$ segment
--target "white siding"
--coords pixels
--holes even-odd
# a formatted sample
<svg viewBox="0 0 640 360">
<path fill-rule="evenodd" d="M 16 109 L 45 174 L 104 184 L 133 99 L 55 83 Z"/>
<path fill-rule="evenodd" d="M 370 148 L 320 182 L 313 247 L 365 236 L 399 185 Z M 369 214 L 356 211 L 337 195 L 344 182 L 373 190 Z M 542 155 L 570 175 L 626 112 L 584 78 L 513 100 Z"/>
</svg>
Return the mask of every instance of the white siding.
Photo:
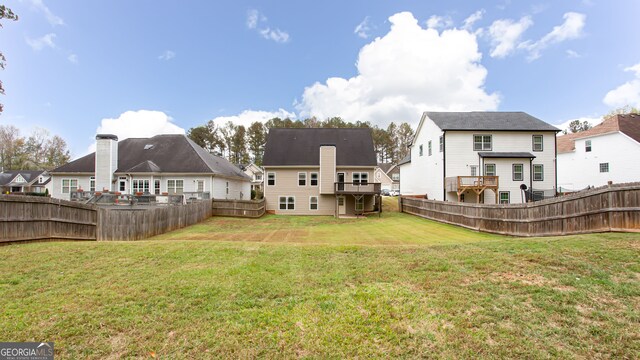
<svg viewBox="0 0 640 360">
<path fill-rule="evenodd" d="M 444 187 L 443 178 L 443 156 L 444 152 L 439 152 L 439 138 L 443 133 L 430 119 L 426 118 L 425 119 L 419 133 L 417 135 L 411 148 L 411 163 L 400 167 L 401 174 L 400 191 L 402 195 L 427 195 L 429 199 L 443 200 L 443 191 Z M 430 140 L 432 144 L 432 153 L 429 157 L 428 146 Z M 423 148 L 423 155 L 420 157 L 420 144 Z"/>
<path fill-rule="evenodd" d="M 558 154 L 558 186 L 564 188 L 572 190 L 579 190 L 591 186 L 599 186 L 606 185 L 608 180 L 619 183 L 640 181 L 640 167 L 637 162 L 640 157 L 640 143 L 619 132 L 580 139 L 575 139 L 575 152 Z M 599 163 L 609 163 L 609 173 L 600 173 Z M 591 140 L 592 152 L 585 152 L 585 140 Z"/>
</svg>

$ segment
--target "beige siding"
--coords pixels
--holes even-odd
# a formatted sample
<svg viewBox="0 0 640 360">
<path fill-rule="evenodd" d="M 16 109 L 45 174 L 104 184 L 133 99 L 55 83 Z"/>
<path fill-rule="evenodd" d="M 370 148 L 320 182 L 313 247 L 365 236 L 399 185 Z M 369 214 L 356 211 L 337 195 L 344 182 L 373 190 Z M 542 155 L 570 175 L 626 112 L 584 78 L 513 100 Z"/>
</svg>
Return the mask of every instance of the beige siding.
<svg viewBox="0 0 640 360">
<path fill-rule="evenodd" d="M 335 209 L 335 195 L 320 195 L 319 186 L 310 186 L 310 172 L 320 172 L 318 167 L 310 167 L 308 168 L 265 168 L 265 175 L 271 172 L 276 173 L 276 182 L 275 186 L 269 186 L 265 181 L 265 191 L 266 207 L 267 211 L 273 211 L 277 214 L 302 215 L 334 215 Z M 295 197 L 295 210 L 279 210 L 279 196 Z M 313 195 L 318 197 L 318 210 L 309 210 L 310 199 Z M 306 172 L 306 186 L 299 186 L 298 181 L 298 173 Z"/>
<path fill-rule="evenodd" d="M 334 194 L 334 183 L 336 180 L 335 174 L 336 172 L 336 146 L 320 146 L 320 193 L 323 194 Z"/>
</svg>

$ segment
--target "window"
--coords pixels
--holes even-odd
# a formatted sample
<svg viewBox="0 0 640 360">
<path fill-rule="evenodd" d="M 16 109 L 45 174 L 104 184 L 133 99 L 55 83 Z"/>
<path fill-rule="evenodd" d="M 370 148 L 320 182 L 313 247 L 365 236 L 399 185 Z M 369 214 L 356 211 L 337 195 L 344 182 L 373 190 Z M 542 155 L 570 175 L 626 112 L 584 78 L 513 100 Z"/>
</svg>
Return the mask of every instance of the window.
<svg viewBox="0 0 640 360">
<path fill-rule="evenodd" d="M 432 154 L 432 142 L 430 139 L 428 142 L 428 156 L 431 156 Z"/>
<path fill-rule="evenodd" d="M 149 193 L 149 187 L 150 183 L 149 180 L 134 179 L 133 181 L 132 179 L 132 189 L 134 193 L 140 192 L 145 193 Z"/>
<path fill-rule="evenodd" d="M 524 177 L 523 172 L 523 168 L 524 170 L 523 164 L 514 164 L 512 165 L 513 181 L 523 181 Z"/>
<path fill-rule="evenodd" d="M 476 176 L 478 175 L 477 168 L 478 170 L 478 166 L 474 165 L 471 165 L 470 168 L 470 175 L 472 176 Z"/>
<path fill-rule="evenodd" d="M 76 179 L 62 179 L 62 193 L 66 193 L 65 194 L 77 191 L 78 187 L 78 180 Z"/>
<path fill-rule="evenodd" d="M 363 196 L 358 198 L 355 201 L 355 211 L 360 211 L 360 212 L 364 211 L 364 198 Z"/>
<path fill-rule="evenodd" d="M 121 192 L 125 192 L 126 190 L 126 177 L 119 177 L 119 191 Z"/>
<path fill-rule="evenodd" d="M 543 165 L 541 164 L 534 164 L 533 167 L 533 180 L 536 181 L 543 181 L 544 179 L 544 172 Z"/>
<path fill-rule="evenodd" d="M 314 172 L 310 173 L 310 185 L 313 186 L 317 186 L 318 184 L 318 173 L 312 173 Z"/>
<path fill-rule="evenodd" d="M 532 140 L 533 144 L 532 149 L 534 151 L 543 151 L 543 136 L 541 135 L 533 135 Z"/>
<path fill-rule="evenodd" d="M 318 208 L 318 197 L 314 196 L 311 196 L 309 202 L 309 209 L 312 210 L 317 210 Z"/>
<path fill-rule="evenodd" d="M 95 192 L 95 176 L 91 176 L 93 177 L 90 177 L 90 190 L 91 192 Z"/>
<path fill-rule="evenodd" d="M 591 152 L 592 148 L 591 140 L 586 140 L 585 143 L 585 152 Z"/>
<path fill-rule="evenodd" d="M 510 202 L 510 192 L 506 191 L 504 192 L 499 192 L 499 203 L 502 204 L 509 204 Z"/>
<path fill-rule="evenodd" d="M 391 175 L 393 181 L 398 181 L 400 180 L 400 176 L 399 173 L 393 173 L 392 176 Z"/>
<path fill-rule="evenodd" d="M 485 168 L 484 175 L 487 176 L 496 176 L 496 165 L 494 164 L 485 164 Z"/>
<path fill-rule="evenodd" d="M 295 208 L 295 198 L 290 196 L 289 197 L 285 196 L 281 196 L 280 198 L 279 196 L 279 209 L 282 210 L 294 210 Z"/>
<path fill-rule="evenodd" d="M 196 180 L 196 191 L 199 192 L 204 192 L 204 180 Z"/>
<path fill-rule="evenodd" d="M 444 138 L 445 137 L 441 136 L 439 138 L 439 152 L 443 152 L 444 144 Z"/>
<path fill-rule="evenodd" d="M 167 190 L 169 194 L 182 194 L 184 189 L 184 181 L 180 179 L 181 180 L 167 180 Z"/>
<path fill-rule="evenodd" d="M 364 172 L 363 173 L 355 172 L 353 173 L 352 174 L 352 180 L 355 185 L 361 184 L 362 185 L 367 185 L 368 183 L 368 173 Z"/>
<path fill-rule="evenodd" d="M 226 185 L 226 193 L 228 196 L 229 192 L 229 183 L 227 180 Z"/>
<path fill-rule="evenodd" d="M 474 151 L 491 151 L 492 149 L 492 136 L 490 135 L 475 135 L 473 136 L 474 140 Z"/>
<path fill-rule="evenodd" d="M 263 175 L 261 174 L 255 174 L 255 181 L 262 181 L 263 177 Z"/>
<path fill-rule="evenodd" d="M 423 144 L 419 145 L 419 156 L 423 156 L 423 145 L 421 145 Z"/>
<path fill-rule="evenodd" d="M 273 172 L 271 172 L 267 174 L 267 185 L 270 186 L 275 186 L 276 182 L 276 174 Z"/>
<path fill-rule="evenodd" d="M 605 173 L 609 172 L 609 163 L 600 163 L 599 165 L 600 173 Z"/>
<path fill-rule="evenodd" d="M 159 195 L 160 193 L 160 180 L 154 180 L 154 194 Z"/>
<path fill-rule="evenodd" d="M 306 172 L 299 172 L 298 175 L 298 186 L 306 186 Z"/>
</svg>

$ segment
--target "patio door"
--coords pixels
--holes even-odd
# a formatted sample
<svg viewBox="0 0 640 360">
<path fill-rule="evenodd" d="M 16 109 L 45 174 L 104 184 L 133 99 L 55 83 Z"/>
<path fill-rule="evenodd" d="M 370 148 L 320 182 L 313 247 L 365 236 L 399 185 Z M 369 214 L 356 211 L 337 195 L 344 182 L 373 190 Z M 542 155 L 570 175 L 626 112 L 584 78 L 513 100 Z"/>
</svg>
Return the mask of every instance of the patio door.
<svg viewBox="0 0 640 360">
<path fill-rule="evenodd" d="M 338 191 L 344 191 L 345 174 L 344 172 L 341 172 L 337 173 Z"/>
<path fill-rule="evenodd" d="M 343 196 L 339 196 L 337 197 L 338 207 L 338 215 L 344 215 L 346 214 L 346 210 L 345 197 Z"/>
</svg>

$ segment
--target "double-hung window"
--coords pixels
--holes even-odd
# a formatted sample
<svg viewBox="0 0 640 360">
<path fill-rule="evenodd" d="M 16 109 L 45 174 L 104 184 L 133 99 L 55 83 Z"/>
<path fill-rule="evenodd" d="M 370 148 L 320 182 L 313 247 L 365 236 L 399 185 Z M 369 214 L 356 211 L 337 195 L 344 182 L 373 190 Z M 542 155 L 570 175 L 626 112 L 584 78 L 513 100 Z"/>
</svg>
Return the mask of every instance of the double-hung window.
<svg viewBox="0 0 640 360">
<path fill-rule="evenodd" d="M 298 175 L 298 186 L 306 186 L 306 172 L 299 172 Z"/>
<path fill-rule="evenodd" d="M 62 193 L 66 193 L 65 194 L 77 191 L 78 187 L 78 180 L 76 179 L 62 179 Z"/>
<path fill-rule="evenodd" d="M 155 179 L 157 180 L 154 180 L 154 194 L 159 195 L 160 195 L 161 191 L 161 181 L 159 179 Z"/>
<path fill-rule="evenodd" d="M 591 152 L 592 150 L 592 144 L 591 140 L 586 140 L 585 143 L 585 152 Z"/>
<path fill-rule="evenodd" d="M 503 191 L 499 192 L 499 203 L 502 204 L 509 204 L 510 202 L 510 192 L 506 191 Z"/>
<path fill-rule="evenodd" d="M 317 210 L 318 208 L 318 197 L 314 196 L 311 196 L 309 202 L 309 209 L 312 210 Z"/>
<path fill-rule="evenodd" d="M 471 165 L 470 168 L 470 175 L 473 176 L 477 176 L 478 174 L 478 166 L 476 165 Z"/>
<path fill-rule="evenodd" d="M 542 164 L 534 164 L 533 167 L 533 181 L 543 181 L 544 179 L 544 168 Z"/>
<path fill-rule="evenodd" d="M 368 183 L 368 173 L 364 172 L 360 173 L 361 172 L 356 172 L 352 173 L 352 180 L 354 185 L 367 185 Z"/>
<path fill-rule="evenodd" d="M 132 189 L 134 193 L 140 192 L 143 193 L 149 193 L 149 184 L 150 186 L 149 180 L 136 179 L 132 179 Z"/>
<path fill-rule="evenodd" d="M 279 199 L 279 209 L 282 210 L 295 210 L 295 198 L 291 196 L 280 196 Z"/>
<path fill-rule="evenodd" d="M 541 135 L 533 135 L 532 138 L 532 150 L 537 152 L 542 151 L 543 151 L 543 136 Z"/>
<path fill-rule="evenodd" d="M 513 181 L 523 181 L 524 177 L 524 173 L 523 175 L 524 168 L 523 164 L 512 164 Z"/>
<path fill-rule="evenodd" d="M 441 136 L 439 138 L 439 152 L 443 152 L 444 146 L 444 138 L 445 137 Z"/>
<path fill-rule="evenodd" d="M 474 151 L 491 151 L 492 149 L 492 136 L 490 135 L 475 135 L 473 136 L 474 142 Z"/>
<path fill-rule="evenodd" d="M 95 184 L 95 176 L 91 176 L 90 179 L 90 190 L 91 192 L 95 192 L 96 191 L 95 186 L 96 182 Z M 42 182 L 41 180 L 40 182 Z"/>
<path fill-rule="evenodd" d="M 494 164 L 485 164 L 485 168 L 484 175 L 487 176 L 496 176 L 496 165 Z"/>
<path fill-rule="evenodd" d="M 423 156 L 423 145 L 421 145 L 423 144 L 419 145 L 419 156 Z"/>
<path fill-rule="evenodd" d="M 184 190 L 184 181 L 181 179 L 170 179 L 172 180 L 167 180 L 167 190 L 169 194 L 182 194 Z"/>
<path fill-rule="evenodd" d="M 430 139 L 428 142 L 428 156 L 431 156 L 432 154 L 432 142 Z"/>
<path fill-rule="evenodd" d="M 310 174 L 310 186 L 318 186 L 318 173 L 313 172 L 311 173 Z"/>
<path fill-rule="evenodd" d="M 276 176 L 275 172 L 271 172 L 267 173 L 267 185 L 270 186 L 275 186 L 276 182 Z"/>
</svg>

